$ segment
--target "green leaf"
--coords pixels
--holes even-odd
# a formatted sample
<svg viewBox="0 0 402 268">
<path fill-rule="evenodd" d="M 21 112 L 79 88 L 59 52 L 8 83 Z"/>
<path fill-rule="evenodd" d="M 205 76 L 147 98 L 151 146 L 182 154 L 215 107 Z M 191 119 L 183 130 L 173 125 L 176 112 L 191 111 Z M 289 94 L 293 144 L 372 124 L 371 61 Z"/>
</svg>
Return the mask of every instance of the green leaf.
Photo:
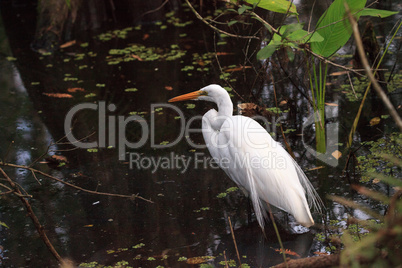
<svg viewBox="0 0 402 268">
<path fill-rule="evenodd" d="M 241 15 L 246 11 L 246 6 L 242 5 L 244 6 L 241 6 L 238 10 L 238 14 Z"/>
<path fill-rule="evenodd" d="M 299 30 L 294 32 L 288 36 L 288 39 L 292 41 L 296 41 L 301 43 L 305 43 L 322 42 L 324 39 L 320 34 L 316 33 L 308 33 L 307 31 L 303 30 Z"/>
<path fill-rule="evenodd" d="M 279 41 L 272 40 L 269 44 L 260 50 L 257 54 L 257 59 L 260 60 L 269 58 L 276 50 L 282 43 Z"/>
<path fill-rule="evenodd" d="M 233 25 L 238 22 L 237 20 L 233 20 L 229 22 L 228 25 L 229 26 Z"/>
<path fill-rule="evenodd" d="M 364 8 L 367 0 L 335 0 L 319 19 L 316 27 L 318 30 L 312 35 L 319 34 L 324 38 L 324 41 L 312 43 L 311 47 L 312 51 L 324 57 L 328 57 L 332 55 L 342 47 L 349 39 L 353 31 L 350 23 L 347 17 L 344 2 L 347 3 L 352 14 Z M 356 20 L 360 17 L 359 13 L 355 14 Z"/>
<path fill-rule="evenodd" d="M 0 225 L 9 229 L 10 229 L 7 224 L 1 221 L 0 220 Z"/>
<path fill-rule="evenodd" d="M 279 13 L 283 13 L 298 14 L 297 11 L 296 6 L 292 3 L 288 1 L 284 0 L 246 0 L 246 2 L 253 5 L 257 4 L 258 7 L 271 11 Z"/>
<path fill-rule="evenodd" d="M 296 24 L 291 24 L 282 26 L 279 30 L 279 31 L 282 36 L 287 38 L 287 40 L 291 41 L 295 41 L 301 43 L 305 43 L 320 42 L 324 40 L 324 38 L 318 33 L 310 33 L 302 29 L 303 25 L 298 23 Z M 280 36 L 274 33 L 273 40 L 281 40 Z"/>
<path fill-rule="evenodd" d="M 359 12 L 359 16 L 373 16 L 383 18 L 393 15 L 400 13 L 397 11 L 395 11 L 381 10 L 377 9 L 365 8 L 365 9 Z"/>
<path fill-rule="evenodd" d="M 282 35 L 284 37 L 286 37 L 294 32 L 302 29 L 303 27 L 303 25 L 299 23 L 294 23 L 296 24 L 289 24 L 281 27 L 279 31 Z"/>
</svg>

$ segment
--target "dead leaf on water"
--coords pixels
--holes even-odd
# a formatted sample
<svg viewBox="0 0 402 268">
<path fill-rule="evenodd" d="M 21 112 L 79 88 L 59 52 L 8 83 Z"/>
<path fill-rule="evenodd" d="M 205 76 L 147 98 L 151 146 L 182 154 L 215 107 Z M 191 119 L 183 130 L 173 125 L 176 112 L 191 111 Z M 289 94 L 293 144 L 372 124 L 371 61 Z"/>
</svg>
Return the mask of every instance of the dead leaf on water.
<svg viewBox="0 0 402 268">
<path fill-rule="evenodd" d="M 198 257 L 188 258 L 186 262 L 188 263 L 186 264 L 199 264 L 204 263 L 208 261 L 213 259 L 215 257 L 209 256 L 200 256 L 202 257 Z"/>
<path fill-rule="evenodd" d="M 60 44 L 60 48 L 66 48 L 71 46 L 75 44 L 76 44 L 76 40 L 72 40 L 72 41 L 67 42 L 61 45 Z"/>
<path fill-rule="evenodd" d="M 285 249 L 285 254 L 288 255 L 300 257 L 300 255 L 295 252 L 288 249 Z M 275 251 L 281 253 L 283 252 L 282 249 L 275 249 Z"/>
<path fill-rule="evenodd" d="M 145 40 L 149 38 L 151 36 L 148 34 L 144 34 L 142 39 Z"/>
<path fill-rule="evenodd" d="M 371 119 L 369 123 L 371 127 L 372 126 L 379 124 L 381 120 L 379 117 L 375 117 Z"/>
<path fill-rule="evenodd" d="M 68 163 L 69 161 L 66 159 L 68 158 L 62 155 L 53 155 L 49 158 L 52 159 L 54 161 L 60 162 L 64 162 Z M 49 159 L 48 157 L 47 161 Z"/>
<path fill-rule="evenodd" d="M 88 224 L 90 225 L 84 225 L 83 227 L 89 228 L 95 226 L 92 224 Z"/>
<path fill-rule="evenodd" d="M 55 98 L 72 98 L 74 97 L 70 94 L 64 93 L 43 93 L 44 95 Z"/>
<path fill-rule="evenodd" d="M 257 105 L 253 103 L 242 103 L 237 105 L 239 108 L 243 110 L 244 109 L 256 109 L 257 107 Z"/>
<path fill-rule="evenodd" d="M 331 155 L 336 159 L 338 160 L 342 155 L 342 154 L 339 150 L 335 150 Z"/>
<path fill-rule="evenodd" d="M 165 86 L 165 89 L 170 91 L 171 90 L 174 88 L 170 86 Z"/>
<path fill-rule="evenodd" d="M 286 100 L 282 100 L 279 104 L 279 106 L 283 106 L 283 105 L 287 104 L 288 101 Z"/>
<path fill-rule="evenodd" d="M 319 167 L 315 167 L 307 170 L 308 171 L 312 171 L 324 168 L 324 166 L 317 166 Z"/>
<path fill-rule="evenodd" d="M 68 88 L 67 91 L 71 93 L 74 93 L 78 91 L 86 91 L 82 88 Z"/>
<path fill-rule="evenodd" d="M 131 54 L 131 57 L 136 59 L 140 61 L 143 61 L 143 59 L 137 55 L 133 54 Z"/>
<path fill-rule="evenodd" d="M 251 66 L 244 66 L 240 65 L 239 67 L 234 68 L 230 68 L 223 70 L 226 72 L 230 72 L 241 71 L 245 69 L 252 68 Z"/>
<path fill-rule="evenodd" d="M 341 71 L 337 72 L 334 72 L 329 75 L 331 76 L 338 76 L 343 75 L 349 73 L 346 71 Z"/>
<path fill-rule="evenodd" d="M 324 103 L 328 106 L 338 106 L 338 104 L 334 103 Z"/>
<path fill-rule="evenodd" d="M 220 56 L 223 55 L 232 55 L 235 53 L 223 52 L 216 52 L 216 55 Z"/>
</svg>

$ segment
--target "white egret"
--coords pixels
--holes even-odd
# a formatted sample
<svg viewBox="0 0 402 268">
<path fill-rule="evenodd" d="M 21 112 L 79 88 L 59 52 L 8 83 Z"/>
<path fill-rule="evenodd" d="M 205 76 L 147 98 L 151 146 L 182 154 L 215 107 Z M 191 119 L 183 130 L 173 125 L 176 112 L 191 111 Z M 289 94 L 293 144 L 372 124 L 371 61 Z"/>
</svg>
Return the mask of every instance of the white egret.
<svg viewBox="0 0 402 268">
<path fill-rule="evenodd" d="M 211 109 L 202 117 L 202 133 L 209 152 L 219 165 L 226 173 L 251 199 L 258 223 L 263 229 L 264 220 L 267 216 L 266 207 L 266 202 L 291 214 L 295 217 L 296 221 L 304 226 L 309 227 L 313 225 L 314 221 L 311 215 L 308 202 L 319 208 L 320 199 L 305 174 L 299 166 L 280 144 L 276 142 L 258 122 L 248 117 L 239 115 L 233 116 L 233 104 L 227 91 L 218 85 L 212 84 L 197 91 L 172 98 L 169 102 L 188 100 L 204 100 L 214 102 L 218 105 L 218 111 Z"/>
</svg>

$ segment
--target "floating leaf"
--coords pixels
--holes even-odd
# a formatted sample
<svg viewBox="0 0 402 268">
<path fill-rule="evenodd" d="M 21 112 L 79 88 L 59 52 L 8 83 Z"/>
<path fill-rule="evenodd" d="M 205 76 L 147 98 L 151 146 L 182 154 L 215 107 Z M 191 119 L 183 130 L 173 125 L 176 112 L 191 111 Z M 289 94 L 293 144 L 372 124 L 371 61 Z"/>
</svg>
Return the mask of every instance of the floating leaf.
<svg viewBox="0 0 402 268">
<path fill-rule="evenodd" d="M 243 66 L 241 65 L 238 67 L 225 69 L 224 71 L 227 72 L 232 72 L 241 71 L 245 69 L 252 68 L 252 66 Z"/>
<path fill-rule="evenodd" d="M 64 48 L 69 47 L 75 44 L 76 44 L 76 40 L 72 40 L 72 41 L 67 42 L 61 45 L 60 44 L 60 48 Z"/>
<path fill-rule="evenodd" d="M 169 86 L 165 86 L 165 89 L 171 91 L 169 90 L 173 90 L 173 87 Z"/>
<path fill-rule="evenodd" d="M 341 71 L 337 72 L 334 72 L 328 75 L 333 76 L 338 76 L 348 74 L 348 71 Z"/>
<path fill-rule="evenodd" d="M 78 91 L 86 91 L 82 88 L 68 88 L 67 91 L 71 93 L 74 93 Z"/>
<path fill-rule="evenodd" d="M 7 224 L 1 221 L 0 220 L 0 225 L 9 229 L 10 229 Z"/>
<path fill-rule="evenodd" d="M 342 153 L 340 151 L 336 150 L 331 154 L 335 159 L 339 160 L 338 159 L 342 156 Z"/>
<path fill-rule="evenodd" d="M 95 93 L 91 93 L 84 96 L 86 98 L 94 97 L 97 95 Z"/>
<path fill-rule="evenodd" d="M 300 257 L 300 255 L 295 252 L 288 249 L 285 249 L 285 254 L 288 255 Z M 283 252 L 282 249 L 275 249 L 275 251 L 281 253 Z"/>
<path fill-rule="evenodd" d="M 146 245 L 144 243 L 140 243 L 131 247 L 135 249 L 136 249 L 144 247 Z"/>
<path fill-rule="evenodd" d="M 186 104 L 187 108 L 186 106 L 187 109 L 191 109 L 195 108 L 195 104 Z"/>
<path fill-rule="evenodd" d="M 375 117 L 371 119 L 369 123 L 371 127 L 372 126 L 379 124 L 381 120 L 380 117 Z"/>
<path fill-rule="evenodd" d="M 307 171 L 311 171 L 321 169 L 325 167 L 323 166 L 317 166 L 319 167 L 315 167 L 307 170 Z"/>
<path fill-rule="evenodd" d="M 200 256 L 202 257 L 198 257 L 188 258 L 186 262 L 188 263 L 186 264 L 200 264 L 208 261 L 214 259 L 214 257 L 212 256 Z"/>
<path fill-rule="evenodd" d="M 124 90 L 126 91 L 124 92 L 135 92 L 139 90 L 136 88 L 128 88 Z"/>
<path fill-rule="evenodd" d="M 8 56 L 6 57 L 7 61 L 16 61 L 17 59 L 17 58 L 10 56 Z"/>
<path fill-rule="evenodd" d="M 336 107 L 339 105 L 336 103 L 325 103 L 325 105 L 330 106 Z"/>
<path fill-rule="evenodd" d="M 50 97 L 59 98 L 73 98 L 73 96 L 69 94 L 65 93 L 42 93 L 45 95 Z"/>
</svg>

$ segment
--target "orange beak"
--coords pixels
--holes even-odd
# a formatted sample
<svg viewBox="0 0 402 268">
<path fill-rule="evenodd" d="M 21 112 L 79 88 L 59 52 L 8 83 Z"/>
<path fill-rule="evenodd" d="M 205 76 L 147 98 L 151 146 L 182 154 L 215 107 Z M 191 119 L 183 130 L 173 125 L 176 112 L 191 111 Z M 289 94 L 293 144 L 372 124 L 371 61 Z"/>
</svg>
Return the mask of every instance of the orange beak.
<svg viewBox="0 0 402 268">
<path fill-rule="evenodd" d="M 196 91 L 186 94 L 175 97 L 169 100 L 168 102 L 175 102 L 179 101 L 190 100 L 197 99 L 199 96 L 204 95 L 204 92 L 200 90 Z"/>
</svg>

